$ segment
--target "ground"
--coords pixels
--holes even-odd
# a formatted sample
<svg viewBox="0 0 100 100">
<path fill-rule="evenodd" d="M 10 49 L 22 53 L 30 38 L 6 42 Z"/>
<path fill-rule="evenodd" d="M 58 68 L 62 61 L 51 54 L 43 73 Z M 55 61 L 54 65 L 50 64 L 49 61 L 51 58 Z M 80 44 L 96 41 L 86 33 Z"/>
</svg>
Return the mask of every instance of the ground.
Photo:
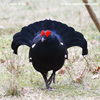
<svg viewBox="0 0 100 100">
<path fill-rule="evenodd" d="M 0 100 L 68 100 L 100 100 L 100 66 L 100 34 L 95 26 L 88 13 L 84 5 L 82 5 L 82 1 L 76 0 L 70 0 L 69 2 L 65 0 L 58 0 L 60 1 L 54 0 L 56 1 L 52 0 L 49 1 L 45 0 L 39 1 L 41 0 L 32 0 L 34 1 L 27 0 L 21 1 L 23 0 L 1 0 L 0 3 L 0 10 L 1 8 L 0 17 Z M 36 72 L 31 63 L 29 63 L 28 55 L 29 51 L 29 47 L 25 46 L 23 46 L 19 47 L 18 51 L 18 55 L 13 54 L 13 52 L 11 48 L 11 44 L 13 37 L 14 34 L 21 30 L 22 27 L 30 24 L 36 21 L 43 20 L 46 18 L 49 18 L 60 21 L 67 24 L 69 26 L 71 26 L 75 28 L 75 30 L 82 32 L 84 36 L 88 42 L 88 46 L 89 54 L 84 57 L 80 54 L 82 53 L 80 48 L 78 47 L 69 48 L 68 50 L 69 54 L 69 60 L 66 60 L 64 65 L 63 68 L 56 73 L 56 84 L 51 83 L 52 91 L 45 90 L 41 90 L 41 88 L 45 88 L 44 80 L 43 79 L 40 73 Z M 100 22 L 100 10 L 99 12 L 100 6 L 100 1 L 98 0 L 91 0 L 90 2 Z"/>
</svg>

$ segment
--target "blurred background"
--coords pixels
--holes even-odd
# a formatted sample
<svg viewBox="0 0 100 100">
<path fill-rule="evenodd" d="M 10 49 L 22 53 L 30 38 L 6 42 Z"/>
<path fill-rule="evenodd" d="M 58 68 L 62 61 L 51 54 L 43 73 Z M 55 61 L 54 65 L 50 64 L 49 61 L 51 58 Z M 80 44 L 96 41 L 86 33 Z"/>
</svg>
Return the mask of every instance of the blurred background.
<svg viewBox="0 0 100 100">
<path fill-rule="evenodd" d="M 5 100 L 5 98 L 11 98 L 10 94 L 11 95 L 17 95 L 26 94 L 26 97 L 22 96 L 24 99 L 29 98 L 33 97 L 34 99 L 41 100 L 47 100 L 47 98 L 51 100 L 53 99 L 60 100 L 65 100 L 67 99 L 74 100 L 79 97 L 79 100 L 83 97 L 91 100 L 95 98 L 99 100 L 100 98 L 100 84 L 99 86 L 100 78 L 100 74 L 99 70 L 100 64 L 100 34 L 87 11 L 82 1 L 83 0 L 69 0 L 71 1 L 65 0 L 41 0 L 43 1 L 37 0 L 0 0 L 0 85 L 0 99 Z M 56 82 L 56 86 L 52 84 L 52 87 L 56 87 L 58 89 L 55 89 L 52 93 L 47 91 L 41 91 L 40 88 L 41 86 L 45 87 L 44 82 L 39 73 L 34 70 L 31 64 L 28 60 L 28 56 L 29 48 L 25 46 L 21 46 L 19 49 L 19 55 L 14 55 L 12 50 L 11 49 L 11 44 L 13 37 L 14 34 L 20 31 L 23 26 L 26 26 L 37 21 L 43 20 L 48 18 L 52 18 L 51 19 L 59 21 L 68 25 L 69 26 L 73 27 L 78 31 L 82 33 L 87 40 L 88 42 L 88 47 L 89 53 L 86 57 L 85 60 L 81 55 L 81 49 L 76 47 L 75 48 L 71 48 L 67 51 L 69 51 L 69 60 L 65 62 L 65 64 L 62 70 L 58 71 L 56 78 L 57 78 Z M 100 0 L 88 0 L 96 15 L 100 23 Z M 19 97 L 12 98 L 14 99 L 17 98 L 18 100 L 21 98 Z M 37 98 L 40 97 L 42 98 Z"/>
</svg>

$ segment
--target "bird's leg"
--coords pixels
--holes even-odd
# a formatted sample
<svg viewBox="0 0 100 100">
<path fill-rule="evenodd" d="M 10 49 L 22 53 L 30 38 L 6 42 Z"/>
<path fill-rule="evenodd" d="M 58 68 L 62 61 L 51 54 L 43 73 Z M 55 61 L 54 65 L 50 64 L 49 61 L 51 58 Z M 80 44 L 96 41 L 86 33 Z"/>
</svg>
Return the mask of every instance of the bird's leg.
<svg viewBox="0 0 100 100">
<path fill-rule="evenodd" d="M 53 82 L 55 85 L 55 74 L 54 72 L 53 78 Z"/>
<path fill-rule="evenodd" d="M 53 71 L 53 72 L 48 80 L 48 84 L 50 85 L 53 80 L 53 83 L 55 83 L 55 71 Z"/>
<path fill-rule="evenodd" d="M 48 90 L 52 89 L 49 85 L 47 79 L 47 73 L 41 73 L 44 79 L 46 86 L 46 87 Z"/>
</svg>

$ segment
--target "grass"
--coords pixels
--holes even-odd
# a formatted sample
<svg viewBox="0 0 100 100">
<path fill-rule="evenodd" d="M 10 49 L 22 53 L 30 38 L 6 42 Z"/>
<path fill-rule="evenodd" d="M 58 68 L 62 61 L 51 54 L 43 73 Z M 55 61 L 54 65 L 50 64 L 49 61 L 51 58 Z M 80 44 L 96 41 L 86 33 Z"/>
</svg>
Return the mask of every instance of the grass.
<svg viewBox="0 0 100 100">
<path fill-rule="evenodd" d="M 63 1 L 59 0 L 59 2 L 56 0 L 55 1 L 51 0 L 50 1 L 44 0 L 41 2 L 38 0 L 29 1 L 27 0 L 23 1 L 17 0 L 6 0 L 8 1 L 1 0 L 0 2 L 0 6 L 2 11 L 0 15 L 0 69 L 0 100 L 10 100 L 8 99 L 15 100 L 15 99 L 20 100 L 67 100 L 65 99 L 72 100 L 99 100 L 100 98 L 100 72 L 94 73 L 95 69 L 98 69 L 98 66 L 100 66 L 100 34 L 89 16 L 87 12 L 85 7 L 83 6 L 78 5 L 78 7 L 72 5 L 68 6 L 66 5 L 62 5 L 62 3 L 67 1 L 63 0 Z M 28 55 L 29 49 L 27 46 L 23 46 L 19 47 L 18 51 L 19 53 L 18 55 L 14 55 L 12 50 L 11 49 L 11 44 L 13 37 L 13 36 L 16 32 L 20 31 L 22 27 L 31 23 L 35 22 L 35 21 L 44 19 L 49 17 L 58 20 L 67 24 L 73 27 L 77 30 L 83 33 L 88 42 L 88 45 L 89 53 L 85 58 L 85 60 L 81 55 L 81 49 L 78 47 L 70 48 L 68 49 L 69 53 L 69 60 L 65 62 L 65 63 L 62 69 L 64 72 L 63 74 L 59 74 L 59 71 L 57 72 L 56 77 L 56 84 L 51 83 L 51 87 L 53 88 L 52 92 L 47 90 L 43 91 L 40 89 L 45 87 L 44 81 L 40 73 L 36 72 L 31 63 L 29 63 Z M 100 15 L 99 9 L 100 1 L 98 0 L 97 1 L 98 5 L 96 6 L 92 6 L 99 19 L 100 19 L 99 15 Z M 73 2 L 73 0 L 69 0 L 71 1 L 69 3 L 79 3 L 79 0 L 76 0 Z M 23 5 L 18 5 L 18 3 L 22 3 L 21 2 L 25 4 Z M 90 0 L 92 4 L 95 0 Z M 15 5 L 11 4 L 15 3 Z M 80 3 L 82 3 L 81 0 Z"/>
</svg>

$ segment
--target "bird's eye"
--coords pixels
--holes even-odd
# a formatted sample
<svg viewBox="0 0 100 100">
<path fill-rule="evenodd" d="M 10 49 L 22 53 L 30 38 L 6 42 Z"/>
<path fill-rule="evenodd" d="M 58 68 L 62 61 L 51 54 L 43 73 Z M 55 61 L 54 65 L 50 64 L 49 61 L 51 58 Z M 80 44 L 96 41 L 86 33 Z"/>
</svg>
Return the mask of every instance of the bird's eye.
<svg viewBox="0 0 100 100">
<path fill-rule="evenodd" d="M 44 30 L 41 31 L 41 36 L 45 35 L 44 34 Z"/>
<path fill-rule="evenodd" d="M 51 34 L 51 31 L 46 31 L 45 34 L 46 38 L 47 37 Z"/>
</svg>

